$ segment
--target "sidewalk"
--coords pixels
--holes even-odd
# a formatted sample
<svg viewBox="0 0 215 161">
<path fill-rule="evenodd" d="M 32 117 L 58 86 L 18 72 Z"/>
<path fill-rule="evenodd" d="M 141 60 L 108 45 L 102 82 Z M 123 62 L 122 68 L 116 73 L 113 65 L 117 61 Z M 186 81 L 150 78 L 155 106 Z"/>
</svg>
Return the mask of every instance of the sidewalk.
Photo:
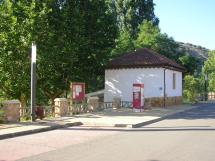
<svg viewBox="0 0 215 161">
<path fill-rule="evenodd" d="M 30 122 L 25 122 L 13 124 L 0 124 L 0 140 L 3 139 L 35 133 L 48 131 L 56 129 L 72 126 L 98 127 L 117 127 L 132 128 L 136 128 L 157 122 L 167 118 L 168 116 L 191 109 L 198 106 L 184 105 L 179 106 L 174 106 L 166 108 L 153 108 L 149 110 L 146 110 L 142 112 L 133 112 L 132 109 L 124 108 L 119 109 L 115 110 L 111 109 L 106 109 L 105 111 L 93 113 L 89 113 L 78 115 L 66 117 L 62 117 L 50 119 L 38 120 L 32 123 Z"/>
</svg>

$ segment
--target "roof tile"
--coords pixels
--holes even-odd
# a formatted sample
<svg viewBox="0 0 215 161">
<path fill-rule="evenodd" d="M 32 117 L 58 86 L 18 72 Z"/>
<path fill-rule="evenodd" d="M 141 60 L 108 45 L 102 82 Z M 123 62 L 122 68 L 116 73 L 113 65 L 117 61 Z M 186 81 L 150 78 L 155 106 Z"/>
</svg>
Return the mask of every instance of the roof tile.
<svg viewBox="0 0 215 161">
<path fill-rule="evenodd" d="M 159 67 L 170 68 L 176 70 L 185 71 L 185 68 L 174 61 L 168 58 L 153 51 L 146 48 L 141 48 L 143 49 L 139 49 L 133 52 L 128 53 L 112 60 L 107 64 L 106 69 L 111 69 L 128 68 L 132 68 L 149 67 Z"/>
</svg>

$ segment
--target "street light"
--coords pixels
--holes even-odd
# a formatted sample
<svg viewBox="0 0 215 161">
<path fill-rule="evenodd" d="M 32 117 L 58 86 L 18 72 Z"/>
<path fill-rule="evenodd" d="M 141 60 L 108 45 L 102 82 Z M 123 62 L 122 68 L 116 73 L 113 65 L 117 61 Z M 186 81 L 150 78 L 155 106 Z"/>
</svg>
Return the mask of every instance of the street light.
<svg viewBox="0 0 215 161">
<path fill-rule="evenodd" d="M 35 100 L 36 96 L 35 98 L 36 94 L 36 46 L 33 42 L 32 44 L 31 51 L 31 121 L 35 121 L 35 110 L 36 100 L 35 102 L 36 98 Z"/>
</svg>

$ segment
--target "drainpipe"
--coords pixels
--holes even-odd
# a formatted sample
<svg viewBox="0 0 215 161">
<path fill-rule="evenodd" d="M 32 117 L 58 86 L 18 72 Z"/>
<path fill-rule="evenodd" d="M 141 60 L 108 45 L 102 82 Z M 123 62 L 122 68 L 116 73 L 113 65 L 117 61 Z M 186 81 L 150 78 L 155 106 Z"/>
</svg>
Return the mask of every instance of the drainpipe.
<svg viewBox="0 0 215 161">
<path fill-rule="evenodd" d="M 165 75 L 166 71 L 165 73 L 166 69 L 164 67 L 164 91 L 163 96 L 164 94 L 163 101 L 163 107 L 167 106 L 166 105 L 166 73 Z"/>
</svg>

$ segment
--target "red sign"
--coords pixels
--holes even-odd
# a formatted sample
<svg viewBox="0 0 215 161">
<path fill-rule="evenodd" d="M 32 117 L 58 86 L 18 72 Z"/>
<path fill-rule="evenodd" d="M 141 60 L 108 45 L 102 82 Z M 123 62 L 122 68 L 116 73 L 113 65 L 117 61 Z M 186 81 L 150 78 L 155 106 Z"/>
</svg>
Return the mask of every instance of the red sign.
<svg viewBox="0 0 215 161">
<path fill-rule="evenodd" d="M 83 101 L 85 97 L 85 83 L 76 82 L 72 82 L 74 83 L 71 83 L 71 87 L 72 99 L 74 101 Z"/>
</svg>

